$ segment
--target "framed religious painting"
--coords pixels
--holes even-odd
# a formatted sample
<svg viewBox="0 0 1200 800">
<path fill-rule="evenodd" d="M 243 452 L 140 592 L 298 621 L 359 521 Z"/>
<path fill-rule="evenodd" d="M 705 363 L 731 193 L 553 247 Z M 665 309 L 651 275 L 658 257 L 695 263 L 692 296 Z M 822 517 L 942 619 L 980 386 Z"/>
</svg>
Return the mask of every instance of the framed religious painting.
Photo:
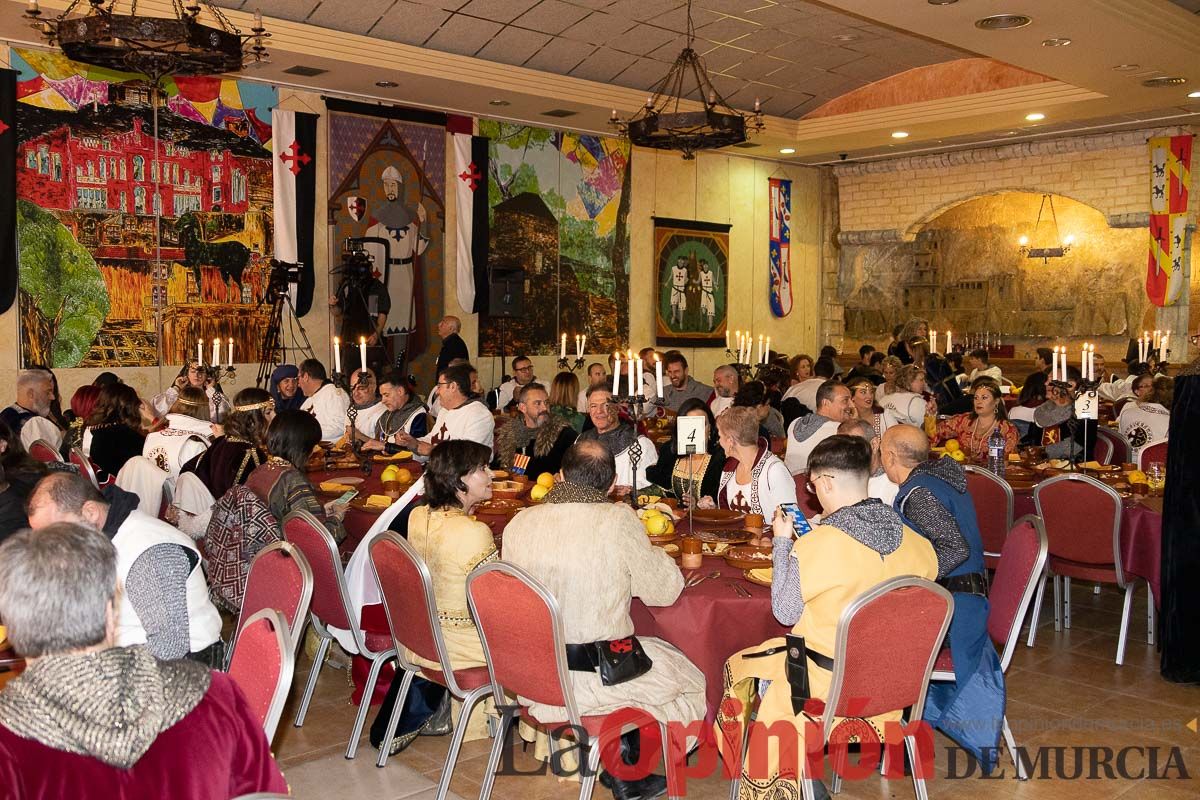
<svg viewBox="0 0 1200 800">
<path fill-rule="evenodd" d="M 655 335 L 657 345 L 672 347 L 724 347 L 727 323 L 730 225 L 655 217 L 654 222 L 654 255 L 656 267 Z"/>
</svg>

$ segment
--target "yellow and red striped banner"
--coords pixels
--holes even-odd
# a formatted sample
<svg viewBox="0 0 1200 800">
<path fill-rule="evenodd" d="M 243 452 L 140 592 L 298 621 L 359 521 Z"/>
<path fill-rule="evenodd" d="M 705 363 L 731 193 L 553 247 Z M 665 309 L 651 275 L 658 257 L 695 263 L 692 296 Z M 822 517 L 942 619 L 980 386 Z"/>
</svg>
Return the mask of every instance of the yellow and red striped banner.
<svg viewBox="0 0 1200 800">
<path fill-rule="evenodd" d="M 1150 246 L 1145 290 L 1151 302 L 1157 306 L 1168 306 L 1178 301 L 1184 287 L 1184 278 L 1182 265 L 1193 137 L 1189 134 L 1171 137 L 1157 137 L 1149 140 L 1151 161 Z"/>
</svg>

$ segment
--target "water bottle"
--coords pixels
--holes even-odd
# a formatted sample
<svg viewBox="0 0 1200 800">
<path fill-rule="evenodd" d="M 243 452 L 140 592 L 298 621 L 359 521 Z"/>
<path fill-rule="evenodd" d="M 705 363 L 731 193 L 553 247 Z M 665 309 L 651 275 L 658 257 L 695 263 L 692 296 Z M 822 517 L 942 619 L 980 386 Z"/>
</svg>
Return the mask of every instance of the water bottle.
<svg viewBox="0 0 1200 800">
<path fill-rule="evenodd" d="M 1006 461 L 1006 455 L 1005 450 L 1006 440 L 997 424 L 988 438 L 987 443 L 987 468 L 1002 479 L 1005 475 Z"/>
</svg>

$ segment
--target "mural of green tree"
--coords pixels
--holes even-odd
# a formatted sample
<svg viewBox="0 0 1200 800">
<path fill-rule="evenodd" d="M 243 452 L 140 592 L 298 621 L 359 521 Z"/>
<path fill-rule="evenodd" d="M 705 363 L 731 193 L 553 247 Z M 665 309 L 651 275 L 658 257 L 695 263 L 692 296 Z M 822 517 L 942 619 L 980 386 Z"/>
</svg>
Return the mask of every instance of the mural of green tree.
<svg viewBox="0 0 1200 800">
<path fill-rule="evenodd" d="M 100 269 L 90 254 L 54 215 L 25 200 L 17 200 L 17 221 L 20 274 L 20 302 L 23 319 L 33 318 L 36 324 L 27 328 L 23 341 L 23 363 L 42 364 L 55 368 L 76 366 L 83 359 L 109 311 L 109 299 Z"/>
</svg>

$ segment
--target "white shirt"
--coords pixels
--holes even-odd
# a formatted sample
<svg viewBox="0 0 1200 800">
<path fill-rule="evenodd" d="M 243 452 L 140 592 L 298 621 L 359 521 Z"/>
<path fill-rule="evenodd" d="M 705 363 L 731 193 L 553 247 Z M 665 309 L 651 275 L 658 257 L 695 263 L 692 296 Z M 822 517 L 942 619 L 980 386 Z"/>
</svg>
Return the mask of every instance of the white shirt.
<svg viewBox="0 0 1200 800">
<path fill-rule="evenodd" d="M 173 385 L 166 390 L 153 398 L 151 404 L 156 414 L 161 417 L 165 416 L 179 396 L 179 390 Z M 205 392 L 209 402 L 210 419 L 219 421 L 229 409 L 228 398 L 223 397 L 223 401 L 218 406 L 215 389 L 211 386 L 205 386 Z"/>
<path fill-rule="evenodd" d="M 515 379 L 511 379 L 499 385 L 496 390 L 496 411 L 504 410 L 521 389 L 521 385 L 517 383 Z M 536 376 L 530 382 L 537 381 Z"/>
<path fill-rule="evenodd" d="M 1140 404 L 1134 401 L 1125 404 L 1118 418 L 1118 431 L 1128 438 L 1133 446 L 1132 462 L 1137 462 L 1141 451 L 1145 446 L 1167 438 L 1169 429 L 1170 413 L 1165 407 L 1158 403 L 1148 402 Z"/>
<path fill-rule="evenodd" d="M 369 439 L 374 438 L 375 432 L 376 424 L 379 419 L 387 409 L 381 401 L 377 401 L 375 404 L 367 408 L 358 410 L 355 421 L 355 426 L 358 432 L 364 435 Z M 409 423 L 411 426 L 411 416 Z"/>
<path fill-rule="evenodd" d="M 588 409 L 587 392 L 587 388 L 585 388 L 580 390 L 577 399 L 577 403 L 576 410 L 582 413 L 587 413 Z"/>
<path fill-rule="evenodd" d="M 726 504 L 729 508 L 763 515 L 765 521 L 772 519 L 778 506 L 784 503 L 797 503 L 795 481 L 784 462 L 772 454 L 768 454 L 757 479 L 757 505 L 754 501 L 754 489 L 753 482 L 745 484 L 737 483 L 735 472 L 723 488 Z"/>
<path fill-rule="evenodd" d="M 810 454 L 816 445 L 828 438 L 837 434 L 839 423 L 833 420 L 827 420 L 818 430 L 803 441 L 797 441 L 793 435 L 792 430 L 799 421 L 806 418 L 802 417 L 792 422 L 787 432 L 787 441 L 784 462 L 789 472 L 793 475 L 797 473 L 807 471 L 808 467 L 807 461 Z"/>
<path fill-rule="evenodd" d="M 733 406 L 734 399 L 732 396 L 728 397 L 723 397 L 716 394 L 710 402 L 710 410 L 714 417 L 718 416 L 725 410 Z"/>
<path fill-rule="evenodd" d="M 811 411 L 816 411 L 816 397 L 817 391 L 826 379 L 813 377 L 805 380 L 790 387 L 783 396 L 783 400 L 794 396 L 796 398 Z"/>
<path fill-rule="evenodd" d="M 1111 402 L 1115 402 L 1121 399 L 1133 397 L 1132 387 L 1133 377 L 1121 378 L 1114 377 L 1111 381 L 1100 382 L 1097 392 L 1100 398 Z"/>
<path fill-rule="evenodd" d="M 470 401 L 454 409 L 442 408 L 438 413 L 432 428 L 421 440 L 435 444 L 444 441 L 453 439 L 474 441 L 492 448 L 495 423 L 491 412 L 483 402 Z"/>
<path fill-rule="evenodd" d="M 54 422 L 43 416 L 35 416 L 28 419 L 22 425 L 20 431 L 20 438 L 27 453 L 32 443 L 40 439 L 44 441 L 57 451 L 61 448 L 63 433 Z"/>
<path fill-rule="evenodd" d="M 338 387 L 331 383 L 325 383 L 312 397 L 306 398 L 300 409 L 312 414 L 320 424 L 322 441 L 336 441 L 344 435 L 347 423 L 346 412 L 350 404 L 349 397 Z"/>
<path fill-rule="evenodd" d="M 887 395 L 880 403 L 888 423 L 887 428 L 899 424 L 905 424 L 922 427 L 924 423 L 927 402 L 921 395 L 908 391 L 898 391 Z"/>
<path fill-rule="evenodd" d="M 973 369 L 967 378 L 966 383 L 969 387 L 978 377 L 989 377 L 999 382 L 1002 377 L 1002 372 L 999 366 L 990 365 L 981 369 Z"/>
<path fill-rule="evenodd" d="M 894 499 L 898 493 L 899 486 L 890 480 L 886 473 L 881 472 L 879 475 L 870 477 L 868 481 L 868 497 L 879 499 L 888 507 L 892 507 Z"/>
<path fill-rule="evenodd" d="M 210 423 L 204 422 L 183 414 L 167 414 L 168 427 L 151 433 L 146 436 L 143 448 L 143 456 L 149 458 L 160 468 L 169 473 L 172 478 L 177 478 L 183 465 L 208 448 L 211 431 Z M 208 427 L 207 433 L 201 433 L 195 429 L 201 424 Z"/>
<path fill-rule="evenodd" d="M 636 487 L 643 487 L 647 485 L 646 472 L 647 467 L 657 464 L 657 449 L 651 440 L 644 436 L 638 436 L 642 451 L 638 462 Z M 614 455 L 616 467 L 616 486 L 634 486 L 632 464 L 629 452 L 631 448 L 626 449 Z"/>
</svg>

